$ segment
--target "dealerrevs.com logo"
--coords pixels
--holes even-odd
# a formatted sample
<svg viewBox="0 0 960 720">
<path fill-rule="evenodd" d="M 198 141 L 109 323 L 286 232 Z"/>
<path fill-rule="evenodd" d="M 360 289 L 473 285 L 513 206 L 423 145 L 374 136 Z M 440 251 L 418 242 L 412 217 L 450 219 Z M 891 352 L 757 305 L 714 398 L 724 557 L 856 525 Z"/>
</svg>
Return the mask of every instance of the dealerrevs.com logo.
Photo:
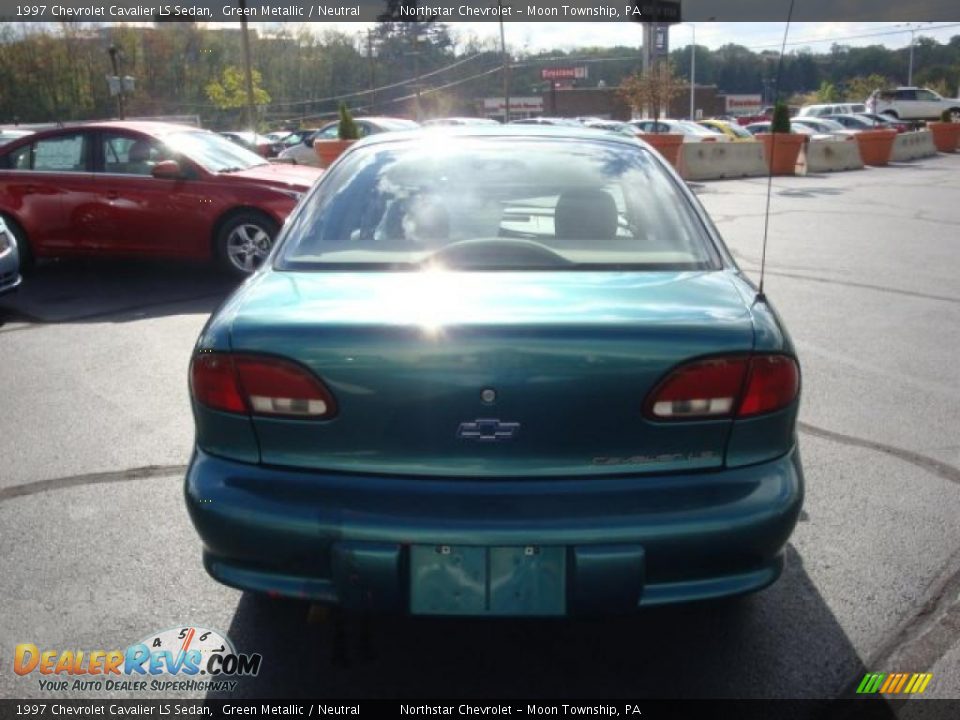
<svg viewBox="0 0 960 720">
<path fill-rule="evenodd" d="M 14 656 L 14 672 L 21 676 L 36 675 L 41 691 L 233 691 L 238 683 L 237 678 L 257 676 L 262 662 L 261 654 L 237 653 L 229 639 L 217 631 L 197 626 L 185 626 L 151 634 L 123 650 L 69 650 L 41 649 L 34 643 L 21 643 L 16 646 Z"/>
</svg>

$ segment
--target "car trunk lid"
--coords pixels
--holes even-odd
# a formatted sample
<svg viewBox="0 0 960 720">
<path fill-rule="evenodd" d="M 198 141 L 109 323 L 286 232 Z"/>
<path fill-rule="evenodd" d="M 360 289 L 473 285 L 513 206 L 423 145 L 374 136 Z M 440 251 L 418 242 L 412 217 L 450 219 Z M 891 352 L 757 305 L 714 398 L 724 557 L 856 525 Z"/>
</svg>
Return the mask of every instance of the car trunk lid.
<svg viewBox="0 0 960 720">
<path fill-rule="evenodd" d="M 255 417 L 254 422 L 264 464 L 328 470 L 428 476 L 503 477 L 663 472 L 721 466 L 731 421 L 657 422 L 643 418 L 643 403 L 651 390 L 676 364 L 707 355 L 750 351 L 753 345 L 751 314 L 728 272 L 568 272 L 564 273 L 378 272 L 272 272 L 254 279 L 233 304 L 231 343 L 234 352 L 276 354 L 307 366 L 336 396 L 337 416 L 325 421 Z"/>
</svg>

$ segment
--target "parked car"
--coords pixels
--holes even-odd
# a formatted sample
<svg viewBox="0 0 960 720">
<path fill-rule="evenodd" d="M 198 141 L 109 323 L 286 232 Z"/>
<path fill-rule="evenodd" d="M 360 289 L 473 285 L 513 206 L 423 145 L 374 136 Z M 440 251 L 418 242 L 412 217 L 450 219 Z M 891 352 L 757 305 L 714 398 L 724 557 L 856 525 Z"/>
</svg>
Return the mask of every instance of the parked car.
<svg viewBox="0 0 960 720">
<path fill-rule="evenodd" d="M 802 126 L 811 128 L 814 132 L 825 135 L 832 135 L 838 138 L 842 138 L 853 135 L 863 130 L 848 128 L 838 122 L 821 117 L 803 116 L 799 116 L 791 119 L 791 127 Z"/>
<path fill-rule="evenodd" d="M 285 140 L 293 133 L 290 131 L 285 130 L 281 131 L 275 131 L 265 134 L 264 137 L 272 143 L 277 143 L 283 145 Z"/>
<path fill-rule="evenodd" d="M 480 125 L 494 126 L 500 125 L 500 122 L 491 118 L 469 117 L 450 117 L 446 118 L 436 118 L 428 120 L 422 123 L 422 127 L 449 126 Z"/>
<path fill-rule="evenodd" d="M 398 611 L 418 615 L 565 616 L 735 595 L 765 588 L 781 574 L 783 550 L 800 513 L 804 484 L 795 431 L 801 381 L 794 348 L 777 314 L 735 264 L 698 200 L 656 151 L 633 138 L 581 128 L 453 128 L 439 154 L 432 132 L 370 136 L 349 148 L 296 209 L 270 262 L 211 316 L 196 345 L 189 374 L 197 441 L 184 484 L 188 511 L 203 542 L 204 566 L 216 580 L 236 588 L 373 611 Z"/>
<path fill-rule="evenodd" d="M 837 114 L 833 115 L 827 115 L 821 116 L 817 119 L 824 120 L 829 120 L 834 122 L 849 130 L 854 130 L 860 132 L 873 129 L 875 125 L 864 118 L 854 114 Z"/>
<path fill-rule="evenodd" d="M 791 119 L 791 132 L 793 133 L 806 135 L 810 141 L 815 141 L 836 140 L 836 136 L 832 133 L 823 133 L 819 132 L 809 125 L 795 122 Z M 770 132 L 772 122 L 768 121 L 752 123 L 743 128 L 753 135 Z"/>
<path fill-rule="evenodd" d="M 709 119 L 698 121 L 698 124 L 710 130 L 712 130 L 726 136 L 730 141 L 735 142 L 753 141 L 754 139 L 752 134 L 735 122 L 730 122 L 717 119 Z"/>
<path fill-rule="evenodd" d="M 724 134 L 714 132 L 699 125 L 695 122 L 670 119 L 653 120 L 649 119 L 630 120 L 630 124 L 644 134 L 657 133 L 664 133 L 683 134 L 683 143 L 706 142 L 728 142 L 729 138 Z"/>
<path fill-rule="evenodd" d="M 17 139 L 33 134 L 34 131 L 30 130 L 10 129 L 0 129 L 0 146 L 4 145 Z"/>
<path fill-rule="evenodd" d="M 901 87 L 895 89 L 875 90 L 869 97 L 863 110 L 884 115 L 903 120 L 938 120 L 945 109 L 950 112 L 953 122 L 960 122 L 960 98 L 945 98 L 929 88 Z"/>
<path fill-rule="evenodd" d="M 224 268 L 241 276 L 254 271 L 265 258 L 283 221 L 320 173 L 316 169 L 274 165 L 217 134 L 188 126 L 147 122 L 101 122 L 40 132 L 0 147 L 0 214 L 16 239 L 22 263 L 34 258 L 73 255 L 163 256 L 199 260 L 216 259 Z"/>
<path fill-rule="evenodd" d="M 858 113 L 857 116 L 863 118 L 869 122 L 871 122 L 874 129 L 895 129 L 898 133 L 909 132 L 912 128 L 911 123 L 898 120 L 888 115 L 882 115 L 868 112 L 866 113 Z"/>
<path fill-rule="evenodd" d="M 535 117 L 511 120 L 509 124 L 514 125 L 548 125 L 557 126 L 578 127 L 582 126 L 580 122 L 573 118 L 545 117 Z"/>
<path fill-rule="evenodd" d="M 283 149 L 282 143 L 270 139 L 265 136 L 253 132 L 237 131 L 229 131 L 219 133 L 231 141 L 265 158 L 276 157 Z"/>
<path fill-rule="evenodd" d="M 813 118 L 839 114 L 853 114 L 867 111 L 867 106 L 863 103 L 835 103 L 833 104 L 817 104 L 804 106 L 800 108 L 796 118 L 802 118 L 813 117 Z"/>
<path fill-rule="evenodd" d="M 640 134 L 637 128 L 626 122 L 614 120 L 608 120 L 600 119 L 587 121 L 583 123 L 585 127 L 593 129 L 610 131 L 614 132 L 618 132 L 632 136 L 636 136 Z"/>
<path fill-rule="evenodd" d="M 319 167 L 319 159 L 313 147 L 313 142 L 318 139 L 337 139 L 339 130 L 339 121 L 333 121 L 323 126 L 317 131 L 307 135 L 303 135 L 300 142 L 285 149 L 278 156 L 280 160 L 291 161 L 295 164 Z M 355 119 L 358 131 L 360 137 L 387 132 L 416 129 L 420 125 L 414 121 L 401 118 L 385 117 L 364 117 Z"/>
<path fill-rule="evenodd" d="M 19 255 L 16 240 L 5 224 L 2 217 L 0 217 L 0 296 L 10 292 L 18 287 L 21 281 Z"/>
</svg>

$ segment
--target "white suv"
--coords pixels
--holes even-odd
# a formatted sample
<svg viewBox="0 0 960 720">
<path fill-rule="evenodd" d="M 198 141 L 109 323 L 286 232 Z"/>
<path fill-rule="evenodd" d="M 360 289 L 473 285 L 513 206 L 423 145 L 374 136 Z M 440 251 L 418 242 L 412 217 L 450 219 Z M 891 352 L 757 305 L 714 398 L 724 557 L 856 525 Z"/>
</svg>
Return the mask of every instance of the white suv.
<svg viewBox="0 0 960 720">
<path fill-rule="evenodd" d="M 948 110 L 954 122 L 960 122 L 960 99 L 944 98 L 928 88 L 901 87 L 894 89 L 874 91 L 866 103 L 870 111 L 905 120 L 938 120 L 944 110 Z"/>
<path fill-rule="evenodd" d="M 797 117 L 821 117 L 826 115 L 845 114 L 854 114 L 867 111 L 866 105 L 862 103 L 838 103 L 834 104 L 828 104 L 808 105 L 801 108 Z"/>
</svg>

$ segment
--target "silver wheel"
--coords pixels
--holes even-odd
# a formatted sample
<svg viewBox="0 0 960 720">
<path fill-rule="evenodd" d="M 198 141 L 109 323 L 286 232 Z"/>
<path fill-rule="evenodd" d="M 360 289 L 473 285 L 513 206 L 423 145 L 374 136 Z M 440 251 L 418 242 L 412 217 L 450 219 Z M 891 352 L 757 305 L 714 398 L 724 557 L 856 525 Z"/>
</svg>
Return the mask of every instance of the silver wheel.
<svg viewBox="0 0 960 720">
<path fill-rule="evenodd" d="M 250 222 L 244 222 L 234 226 L 227 235 L 225 248 L 227 258 L 231 265 L 241 272 L 249 274 L 253 272 L 261 266 L 272 248 L 273 238 L 270 232 L 261 225 Z"/>
</svg>

